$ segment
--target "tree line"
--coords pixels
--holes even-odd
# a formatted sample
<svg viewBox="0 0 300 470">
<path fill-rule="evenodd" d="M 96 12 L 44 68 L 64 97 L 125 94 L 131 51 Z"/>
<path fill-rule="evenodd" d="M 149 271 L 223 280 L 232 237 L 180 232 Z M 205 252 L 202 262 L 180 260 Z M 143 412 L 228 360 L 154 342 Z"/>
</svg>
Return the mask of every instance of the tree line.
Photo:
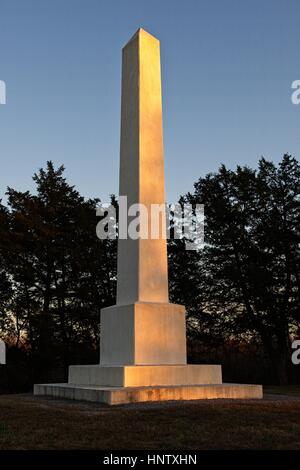
<svg viewBox="0 0 300 470">
<path fill-rule="evenodd" d="M 222 165 L 217 172 L 199 178 L 191 192 L 181 197 L 180 203 L 205 204 L 205 247 L 199 251 L 186 251 L 184 240 L 170 240 L 168 248 L 170 297 L 172 302 L 185 304 L 187 313 L 189 356 L 190 361 L 204 362 L 221 361 L 230 380 L 246 379 L 250 381 L 263 380 L 268 370 L 268 381 L 283 383 L 299 380 L 300 372 L 291 362 L 291 342 L 300 332 L 300 166 L 297 159 L 285 154 L 278 165 L 261 158 L 256 169 L 238 166 L 234 171 Z M 0 334 L 9 344 L 7 373 L 12 375 L 6 378 L 24 388 L 37 381 L 66 380 L 68 364 L 98 363 L 100 328 L 100 308 L 115 304 L 117 240 L 99 240 L 94 230 L 99 219 L 96 215 L 99 199 L 86 199 L 65 179 L 63 166 L 56 169 L 51 161 L 33 176 L 36 188 L 35 193 L 7 189 L 7 204 L 0 203 Z M 241 361 L 239 366 L 232 360 L 233 356 Z M 261 376 L 255 375 L 259 367 L 263 372 Z M 112 201 L 117 207 L 117 200 L 112 196 Z"/>
</svg>

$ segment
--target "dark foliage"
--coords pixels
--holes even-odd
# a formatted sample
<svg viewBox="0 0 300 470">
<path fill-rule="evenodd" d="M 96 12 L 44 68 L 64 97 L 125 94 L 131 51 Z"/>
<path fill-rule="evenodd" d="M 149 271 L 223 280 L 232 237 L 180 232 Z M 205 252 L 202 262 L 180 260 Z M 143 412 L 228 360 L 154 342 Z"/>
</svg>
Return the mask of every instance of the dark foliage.
<svg viewBox="0 0 300 470">
<path fill-rule="evenodd" d="M 180 202 L 205 204 L 205 249 L 198 251 L 187 251 L 183 240 L 170 240 L 169 245 L 170 296 L 172 301 L 187 306 L 189 357 L 191 362 L 222 362 L 226 379 L 253 382 L 286 382 L 299 380 L 299 370 L 291 362 L 291 341 L 300 331 L 300 167 L 297 160 L 286 154 L 278 166 L 264 159 L 260 160 L 258 170 L 238 167 L 234 172 L 222 166 L 217 173 L 208 175 L 195 183 L 193 191 L 182 198 Z M 20 192 L 8 187 L 8 206 L 0 205 L 0 329 L 9 346 L 7 366 L 1 368 L 0 391 L 28 390 L 35 381 L 65 381 L 69 364 L 97 363 L 99 358 L 99 316 L 101 308 L 115 303 L 116 273 L 116 240 L 98 240 L 95 233 L 97 221 L 96 210 L 99 200 L 86 200 L 63 178 L 64 167 L 56 169 L 50 162 L 34 176 L 36 193 Z M 112 196 L 112 203 L 117 207 L 117 201 Z"/>
<path fill-rule="evenodd" d="M 8 187 L 8 210 L 2 206 L 1 215 L 2 219 L 0 244 L 2 268 L 0 272 L 1 302 L 1 328 L 12 345 L 22 349 L 25 362 L 31 365 L 31 380 L 49 380 L 57 370 L 60 378 L 66 378 L 67 368 L 70 362 L 97 362 L 97 356 L 99 340 L 99 321 L 100 309 L 114 302 L 115 292 L 116 243 L 110 240 L 101 241 L 96 237 L 95 228 L 97 223 L 96 210 L 99 200 L 84 200 L 74 188 L 68 184 L 63 176 L 64 167 L 55 169 L 52 163 L 48 162 L 46 170 L 41 169 L 33 178 L 36 184 L 36 195 L 20 192 Z"/>
<path fill-rule="evenodd" d="M 170 263 L 171 291 L 173 299 L 186 305 L 188 309 L 190 336 L 219 348 L 237 339 L 251 348 L 262 345 L 266 360 L 279 382 L 286 383 L 295 372 L 291 360 L 291 341 L 296 335 L 300 325 L 300 169 L 298 161 L 286 154 L 278 166 L 261 158 L 257 172 L 245 166 L 232 171 L 222 166 L 217 174 L 209 174 L 194 185 L 194 192 L 186 195 L 182 201 L 194 204 L 201 203 L 205 205 L 205 248 L 195 256 L 193 252 L 185 252 L 182 242 L 170 242 Z"/>
</svg>

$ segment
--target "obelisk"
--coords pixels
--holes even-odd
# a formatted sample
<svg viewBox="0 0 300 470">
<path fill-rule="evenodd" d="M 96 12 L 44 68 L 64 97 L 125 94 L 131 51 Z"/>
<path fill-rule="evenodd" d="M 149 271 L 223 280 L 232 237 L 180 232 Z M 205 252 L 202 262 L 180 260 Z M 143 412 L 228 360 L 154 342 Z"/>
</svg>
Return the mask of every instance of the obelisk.
<svg viewBox="0 0 300 470">
<path fill-rule="evenodd" d="M 163 145 L 162 110 L 161 75 L 160 64 L 160 44 L 157 39 L 140 28 L 133 37 L 123 49 L 122 60 L 122 91 L 121 114 L 120 169 L 120 196 L 127 196 L 128 206 L 138 203 L 143 205 L 147 208 L 149 216 L 148 225 L 149 230 L 151 223 L 151 204 L 165 205 Z M 168 302 L 168 277 L 166 240 L 161 237 L 156 240 L 149 239 L 127 240 L 119 239 L 118 254 L 117 304 L 128 304 L 138 302 Z"/>
<path fill-rule="evenodd" d="M 186 364 L 186 343 L 184 307 L 169 304 L 167 254 L 166 236 L 161 225 L 158 239 L 151 239 L 151 204 L 165 205 L 162 112 L 161 74 L 160 65 L 160 44 L 157 39 L 140 28 L 123 49 L 122 58 L 121 142 L 120 147 L 120 196 L 127 196 L 128 208 L 134 204 L 143 204 L 148 210 L 148 238 L 130 239 L 119 239 L 118 246 L 117 306 L 102 311 L 101 320 L 101 345 L 100 364 L 107 365 L 132 364 L 138 365 L 153 364 Z M 165 215 L 162 219 L 165 227 Z"/>
<path fill-rule="evenodd" d="M 167 252 L 164 208 L 165 200 L 164 179 L 160 45 L 158 40 L 140 28 L 123 49 L 122 66 L 121 138 L 120 155 L 120 197 L 127 197 L 128 210 L 138 204 L 147 209 L 148 236 L 133 237 L 121 235 L 118 241 L 117 304 L 101 311 L 100 365 L 69 366 L 68 384 L 36 384 L 34 394 L 116 404 L 145 401 L 206 399 L 211 398 L 262 398 L 262 386 L 256 385 L 222 384 L 221 365 L 186 365 L 186 339 L 185 310 L 183 306 L 169 303 L 168 286 Z M 151 226 L 153 222 L 151 207 L 162 206 L 161 226 L 156 237 L 152 237 Z M 129 232 L 131 221 L 130 216 L 125 225 Z M 125 214 L 120 210 L 120 218 Z"/>
</svg>

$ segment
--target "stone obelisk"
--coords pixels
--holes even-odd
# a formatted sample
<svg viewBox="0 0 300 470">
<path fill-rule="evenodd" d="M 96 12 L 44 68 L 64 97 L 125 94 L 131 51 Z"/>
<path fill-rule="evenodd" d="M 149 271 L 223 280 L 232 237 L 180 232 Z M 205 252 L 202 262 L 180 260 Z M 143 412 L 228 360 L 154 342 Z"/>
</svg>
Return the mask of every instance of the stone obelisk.
<svg viewBox="0 0 300 470">
<path fill-rule="evenodd" d="M 183 306 L 169 303 L 168 288 L 167 247 L 166 243 L 164 206 L 165 202 L 163 148 L 162 104 L 160 60 L 160 45 L 159 40 L 140 28 L 123 49 L 122 68 L 121 140 L 120 153 L 120 196 L 127 196 L 127 208 L 141 203 L 147 210 L 148 237 L 133 238 L 120 236 L 118 243 L 117 304 L 101 310 L 100 364 L 88 366 L 70 366 L 68 384 L 45 384 L 35 385 L 35 394 L 103 402 L 111 404 L 126 403 L 135 401 L 172 400 L 211 398 L 262 398 L 261 386 L 250 385 L 222 384 L 221 365 L 186 365 L 186 341 L 185 310 Z M 159 236 L 155 238 L 151 233 L 153 205 L 162 205 L 161 226 L 157 227 Z M 125 225 L 130 226 L 130 216 Z M 120 217 L 125 216 L 120 209 Z"/>
<path fill-rule="evenodd" d="M 151 204 L 165 205 L 163 146 L 161 81 L 160 60 L 160 45 L 158 40 L 140 28 L 123 50 L 122 69 L 121 139 L 120 148 L 120 196 L 127 196 L 129 206 L 136 203 L 145 205 L 151 215 Z M 161 236 L 160 239 L 119 240 L 118 251 L 118 273 L 117 304 L 128 304 L 138 302 L 160 302 L 169 303 L 168 294 L 167 255 L 166 242 Z M 151 222 L 151 217 L 149 217 L 149 229 Z"/>
<path fill-rule="evenodd" d="M 102 311 L 101 320 L 101 349 L 100 362 L 104 365 L 129 364 L 141 365 L 152 364 L 186 364 L 186 341 L 184 307 L 169 304 L 166 236 L 162 234 L 163 226 L 159 227 L 159 239 L 151 239 L 151 204 L 165 205 L 163 146 L 161 77 L 160 62 L 160 44 L 157 39 L 140 28 L 123 49 L 122 66 L 121 140 L 120 151 L 120 196 L 126 196 L 128 205 L 141 204 L 148 209 L 148 238 L 130 239 L 119 239 L 118 248 L 117 306 Z M 160 218 L 165 222 L 165 215 Z"/>
</svg>

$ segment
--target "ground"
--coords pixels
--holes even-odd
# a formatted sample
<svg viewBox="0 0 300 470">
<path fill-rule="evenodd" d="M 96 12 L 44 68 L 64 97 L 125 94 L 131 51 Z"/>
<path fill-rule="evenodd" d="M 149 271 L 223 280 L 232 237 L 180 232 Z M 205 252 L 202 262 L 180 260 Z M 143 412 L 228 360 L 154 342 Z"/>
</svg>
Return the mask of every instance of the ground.
<svg viewBox="0 0 300 470">
<path fill-rule="evenodd" d="M 0 449 L 157 449 L 185 449 L 300 449 L 300 387 L 286 388 L 273 387 L 267 389 L 264 400 L 243 401 L 215 400 L 176 403 L 172 402 L 118 406 L 111 407 L 103 405 L 65 401 L 34 397 L 29 395 L 0 395 Z"/>
</svg>

